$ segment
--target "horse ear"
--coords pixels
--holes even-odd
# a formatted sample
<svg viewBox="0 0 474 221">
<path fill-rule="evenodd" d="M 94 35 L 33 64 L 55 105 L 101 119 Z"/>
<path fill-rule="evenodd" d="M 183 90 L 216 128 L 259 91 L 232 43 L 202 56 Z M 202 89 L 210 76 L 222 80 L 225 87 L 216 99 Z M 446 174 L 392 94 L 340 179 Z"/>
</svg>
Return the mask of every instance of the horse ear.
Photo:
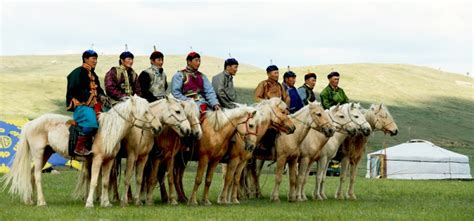
<svg viewBox="0 0 474 221">
<path fill-rule="evenodd" d="M 383 108 L 383 104 L 382 102 L 379 106 L 379 109 L 382 109 Z"/>
<path fill-rule="evenodd" d="M 340 106 L 340 103 L 338 103 L 335 109 L 335 110 L 339 110 Z"/>
<path fill-rule="evenodd" d="M 166 101 L 169 102 L 169 97 L 167 96 L 165 96 Z"/>
<path fill-rule="evenodd" d="M 254 112 L 253 110 L 252 117 L 256 116 L 257 112 L 257 110 L 255 110 Z"/>
<path fill-rule="evenodd" d="M 354 109 L 354 103 L 351 103 L 351 107 L 350 105 L 351 109 Z"/>
</svg>

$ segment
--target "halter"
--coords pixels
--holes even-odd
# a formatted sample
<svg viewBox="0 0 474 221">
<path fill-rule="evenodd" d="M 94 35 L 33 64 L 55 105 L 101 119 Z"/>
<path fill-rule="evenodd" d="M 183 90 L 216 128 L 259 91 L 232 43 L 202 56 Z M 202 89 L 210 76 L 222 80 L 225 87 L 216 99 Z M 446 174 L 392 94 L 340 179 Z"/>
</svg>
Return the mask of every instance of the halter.
<svg viewBox="0 0 474 221">
<path fill-rule="evenodd" d="M 274 107 L 270 107 L 270 108 L 272 112 L 279 121 L 280 119 L 280 122 L 284 122 L 284 120 L 278 116 L 273 108 Z M 276 122 L 272 120 L 271 123 L 278 127 L 283 128 L 286 126 L 284 124 L 276 123 Z M 277 104 L 279 105 L 280 103 L 284 103 L 280 100 L 281 101 Z"/>
<path fill-rule="evenodd" d="M 167 125 L 171 126 L 180 127 L 181 123 L 187 120 L 186 116 L 185 118 L 180 120 L 179 118 L 178 120 L 178 117 L 171 113 L 167 118 L 168 118 L 172 117 L 176 119 L 177 123 L 176 124 L 172 124 L 164 123 Z"/>
<path fill-rule="evenodd" d="M 366 120 L 363 122 L 359 124 L 359 123 L 354 120 L 350 112 L 350 109 L 348 109 L 348 113 L 350 120 L 359 126 L 359 130 L 360 128 L 361 130 L 364 123 L 368 123 Z"/>
<path fill-rule="evenodd" d="M 341 129 L 346 125 L 352 122 L 353 121 L 349 119 L 348 121 L 344 123 L 340 123 L 336 121 L 335 121 L 330 112 L 331 112 L 330 110 L 328 114 L 332 121 L 337 124 L 340 125 L 340 129 Z M 339 130 L 339 132 L 343 132 L 341 131 Z"/>
<path fill-rule="evenodd" d="M 383 131 L 381 130 L 384 129 L 388 130 L 387 129 L 386 126 L 387 128 L 387 126 L 392 124 L 395 123 L 392 119 L 389 123 L 385 124 L 382 125 L 382 129 L 381 129 L 375 128 L 375 129 Z M 374 123 L 374 125 L 378 124 L 376 123 L 379 122 L 379 120 L 376 116 L 375 120 L 376 119 Z M 380 108 L 377 112 L 374 112 L 374 115 L 376 115 L 380 112 Z"/>
<path fill-rule="evenodd" d="M 332 122 L 327 122 L 323 124 L 316 127 L 310 126 L 314 123 L 316 125 L 317 125 L 314 119 L 313 119 L 311 123 L 306 122 L 301 120 L 296 117 L 293 117 L 293 119 L 294 119 L 306 126 L 308 128 L 318 131 L 323 128 L 327 125 L 331 123 Z"/>
<path fill-rule="evenodd" d="M 151 127 L 140 125 L 135 124 L 136 121 L 139 121 L 144 123 L 145 124 L 152 124 L 150 123 L 154 120 L 156 120 L 156 115 L 155 117 L 152 113 L 153 118 L 149 121 L 146 121 L 138 118 L 133 114 L 133 110 L 131 113 L 133 120 L 134 121 L 131 121 L 124 117 L 120 112 L 116 110 L 115 106 L 111 106 L 113 107 L 111 109 L 115 111 L 119 116 L 121 118 L 127 122 L 131 124 L 131 127 L 136 127 L 142 130 L 148 130 L 153 131 L 153 129 L 155 128 Z"/>
</svg>

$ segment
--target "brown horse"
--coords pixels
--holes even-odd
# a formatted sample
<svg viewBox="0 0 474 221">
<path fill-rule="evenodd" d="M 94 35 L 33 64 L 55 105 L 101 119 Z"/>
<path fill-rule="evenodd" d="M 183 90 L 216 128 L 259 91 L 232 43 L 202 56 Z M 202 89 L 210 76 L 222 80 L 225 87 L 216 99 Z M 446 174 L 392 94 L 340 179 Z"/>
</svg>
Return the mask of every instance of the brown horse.
<svg viewBox="0 0 474 221">
<path fill-rule="evenodd" d="M 341 167 L 340 182 L 335 195 L 335 199 L 345 199 L 342 193 L 343 183 L 347 172 L 349 169 L 350 178 L 350 182 L 347 194 L 346 193 L 346 198 L 355 200 L 356 196 L 354 192 L 354 185 L 357 173 L 357 167 L 365 151 L 369 136 L 367 136 L 361 133 L 357 133 L 355 136 L 347 137 L 344 141 L 342 148 L 343 157 L 341 161 Z M 392 137 L 398 134 L 398 127 L 386 106 L 382 104 L 378 105 L 373 105 L 367 110 L 361 107 L 359 103 L 354 105 L 364 114 L 365 118 L 370 125 L 372 131 L 377 130 L 383 131 L 385 133 L 389 133 Z"/>
<path fill-rule="evenodd" d="M 175 186 L 174 167 L 176 154 L 184 148 L 181 142 L 181 139 L 178 133 L 165 126 L 162 133 L 157 138 L 156 136 L 155 141 L 159 150 L 160 154 L 151 154 L 149 160 L 149 167 L 145 175 L 147 177 L 147 181 L 143 187 L 144 191 L 146 194 L 146 199 L 147 205 L 153 205 L 153 193 L 158 180 L 160 181 L 160 189 L 162 193 L 162 199 L 173 205 L 177 204 L 176 197 L 174 194 Z M 186 117 L 191 125 L 191 136 L 200 139 L 202 135 L 202 131 L 199 120 L 199 112 L 196 103 L 192 101 L 182 101 Z M 166 188 L 164 184 L 164 176 L 167 171 L 168 183 L 170 190 L 170 196 L 166 192 Z"/>
<path fill-rule="evenodd" d="M 240 187 L 240 182 L 244 168 L 247 164 L 247 161 L 252 158 L 253 150 L 248 150 L 242 142 L 237 142 L 232 144 L 229 163 L 223 165 L 223 172 L 224 183 L 217 202 L 222 204 L 226 204 L 231 200 L 227 198 L 232 197 L 232 203 L 239 204 L 238 195 L 238 191 Z M 258 130 L 256 131 L 257 137 L 257 143 L 259 143 L 269 127 L 273 126 L 283 132 L 288 134 L 294 132 L 295 126 L 285 113 L 288 106 L 278 98 L 271 98 L 273 99 L 263 101 L 257 104 L 256 106 L 258 113 L 255 117 Z"/>
<path fill-rule="evenodd" d="M 202 122 L 202 128 L 204 132 L 202 137 L 199 141 L 198 154 L 199 155 L 197 171 L 193 190 L 189 200 L 188 204 L 193 205 L 197 205 L 197 191 L 204 175 L 204 171 L 207 167 L 205 186 L 203 194 L 203 203 L 206 205 L 211 205 L 209 198 L 209 190 L 212 180 L 213 175 L 218 164 L 227 151 L 229 141 L 236 132 L 241 134 L 245 138 L 245 142 L 253 142 L 248 135 L 245 124 L 256 114 L 256 109 L 252 107 L 238 107 L 238 108 L 227 110 L 221 110 L 207 113 L 206 119 Z M 256 145 L 254 143 L 248 145 Z"/>
</svg>

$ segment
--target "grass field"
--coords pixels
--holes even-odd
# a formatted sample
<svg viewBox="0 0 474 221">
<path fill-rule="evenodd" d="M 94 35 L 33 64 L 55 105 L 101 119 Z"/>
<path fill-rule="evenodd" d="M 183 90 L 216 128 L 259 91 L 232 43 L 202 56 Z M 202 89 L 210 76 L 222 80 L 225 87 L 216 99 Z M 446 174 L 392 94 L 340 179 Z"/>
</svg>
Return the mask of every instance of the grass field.
<svg viewBox="0 0 474 221">
<path fill-rule="evenodd" d="M 70 194 L 74 187 L 75 172 L 63 171 L 62 175 L 45 174 L 44 188 L 49 207 L 39 208 L 22 205 L 17 199 L 11 200 L 5 191 L 0 194 L 0 220 L 24 220 L 37 217 L 44 220 L 57 219 L 101 219 L 106 220 L 129 219 L 178 219 L 182 220 L 207 219 L 215 220 L 240 219 L 266 220 L 275 219 L 324 219 L 328 220 L 381 219 L 474 220 L 474 182 L 464 181 L 415 181 L 369 180 L 361 177 L 365 174 L 365 160 L 364 158 L 359 171 L 359 179 L 356 185 L 357 201 L 337 201 L 333 199 L 337 179 L 329 177 L 327 193 L 330 199 L 324 202 L 286 203 L 287 183 L 286 177 L 281 188 L 282 203 L 276 204 L 270 203 L 268 198 L 274 183 L 272 174 L 263 177 L 265 199 L 245 201 L 242 205 L 234 206 L 189 207 L 182 205 L 174 207 L 164 205 L 142 208 L 130 207 L 125 209 L 118 206 L 110 209 L 100 208 L 85 210 L 81 201 L 71 199 Z M 291 68 L 298 74 L 297 85 L 301 85 L 303 80 L 302 75 L 308 71 L 316 72 L 319 77 L 315 91 L 319 92 L 327 85 L 326 74 L 334 69 L 342 73 L 341 84 L 351 100 L 361 102 L 366 108 L 369 104 L 382 102 L 388 105 L 398 125 L 400 133 L 395 138 L 376 134 L 370 139 L 368 151 L 381 149 L 384 142 L 389 146 L 415 138 L 429 140 L 438 145 L 469 156 L 472 169 L 474 166 L 474 79 L 429 68 L 402 64 L 336 64 Z M 25 117 L 31 119 L 49 112 L 68 114 L 64 108 L 66 77 L 69 72 L 80 64 L 80 55 L 59 55 L 57 56 L 24 56 L 0 57 L 0 119 Z M 266 78 L 264 70 L 255 66 L 242 64 L 234 82 L 238 91 L 238 101 L 245 103 L 253 103 L 253 91 L 258 82 Z M 203 56 L 201 70 L 210 78 L 222 70 L 223 59 Z M 166 56 L 165 69 L 169 78 L 179 69 L 184 67 L 184 56 Z M 97 71 L 101 80 L 110 67 L 116 65 L 118 56 L 100 55 Z M 136 56 L 134 68 L 139 72 L 148 66 L 147 56 Z M 213 180 L 211 199 L 215 202 L 220 185 L 220 177 L 218 173 Z M 194 176 L 194 172 L 187 172 L 185 183 L 186 193 L 190 192 Z M 310 195 L 315 182 L 312 177 L 306 193 Z M 272 173 L 271 168 L 267 168 L 267 174 Z"/>
<path fill-rule="evenodd" d="M 74 188 L 77 171 L 63 171 L 61 175 L 45 174 L 43 179 L 45 196 L 49 206 L 42 208 L 24 205 L 17 199 L 12 199 L 4 192 L 0 194 L 0 220 L 130 220 L 253 220 L 313 220 L 317 219 L 330 220 L 437 220 L 474 220 L 474 182 L 468 181 L 406 181 L 384 180 L 371 180 L 360 178 L 356 184 L 356 190 L 358 194 L 358 201 L 340 201 L 333 198 L 334 193 L 338 179 L 329 177 L 327 189 L 328 201 L 311 201 L 299 203 L 290 203 L 286 202 L 287 184 L 287 177 L 283 181 L 280 194 L 282 203 L 271 203 L 268 197 L 274 184 L 273 175 L 263 175 L 262 180 L 264 199 L 255 199 L 243 201 L 241 205 L 217 205 L 216 200 L 221 184 L 220 174 L 216 174 L 211 190 L 210 198 L 214 205 L 210 206 L 189 206 L 185 205 L 171 206 L 161 203 L 157 193 L 155 197 L 156 201 L 155 206 L 146 206 L 142 207 L 130 206 L 122 209 L 117 202 L 112 208 L 101 208 L 97 206 L 92 209 L 84 209 L 84 203 L 80 200 L 73 200 L 70 193 Z M 188 172 L 184 180 L 186 193 L 190 192 L 195 174 Z M 309 197 L 314 186 L 314 177 L 311 177 L 306 192 Z M 199 198 L 203 189 L 200 188 Z"/>
</svg>

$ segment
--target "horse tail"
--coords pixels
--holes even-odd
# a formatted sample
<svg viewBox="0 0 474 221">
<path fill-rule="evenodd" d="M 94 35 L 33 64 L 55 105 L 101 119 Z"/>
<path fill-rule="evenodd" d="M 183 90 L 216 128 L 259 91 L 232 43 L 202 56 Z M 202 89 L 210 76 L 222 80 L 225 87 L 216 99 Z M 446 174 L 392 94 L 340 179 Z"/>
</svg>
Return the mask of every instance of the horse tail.
<svg viewBox="0 0 474 221">
<path fill-rule="evenodd" d="M 90 162 L 86 160 L 82 164 L 80 172 L 77 181 L 75 189 L 73 193 L 73 197 L 76 199 L 81 199 L 85 200 L 86 199 L 89 188 L 91 169 Z"/>
<path fill-rule="evenodd" d="M 9 193 L 13 195 L 18 195 L 22 198 L 25 203 L 29 203 L 31 201 L 32 191 L 32 187 L 31 152 L 30 147 L 26 133 L 29 129 L 30 124 L 29 122 L 24 125 L 20 135 L 20 139 L 17 147 L 17 151 L 12 164 L 10 170 L 1 180 L 3 183 L 3 191 L 10 185 Z"/>
</svg>

